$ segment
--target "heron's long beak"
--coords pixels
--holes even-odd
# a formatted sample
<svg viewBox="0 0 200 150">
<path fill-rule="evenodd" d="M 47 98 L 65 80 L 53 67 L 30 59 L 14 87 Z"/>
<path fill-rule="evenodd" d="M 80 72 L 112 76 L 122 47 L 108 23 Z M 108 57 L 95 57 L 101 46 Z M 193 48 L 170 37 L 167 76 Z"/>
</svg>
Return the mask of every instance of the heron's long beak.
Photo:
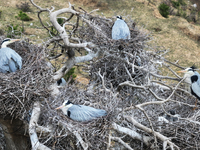
<svg viewBox="0 0 200 150">
<path fill-rule="evenodd" d="M 11 39 L 12 42 L 20 41 L 20 39 Z"/>
<path fill-rule="evenodd" d="M 63 108 L 65 106 L 63 105 L 54 109 L 57 109 L 55 110 Z"/>
<path fill-rule="evenodd" d="M 188 71 L 185 70 L 180 70 L 182 71 L 177 71 L 177 73 L 184 73 Z"/>
</svg>

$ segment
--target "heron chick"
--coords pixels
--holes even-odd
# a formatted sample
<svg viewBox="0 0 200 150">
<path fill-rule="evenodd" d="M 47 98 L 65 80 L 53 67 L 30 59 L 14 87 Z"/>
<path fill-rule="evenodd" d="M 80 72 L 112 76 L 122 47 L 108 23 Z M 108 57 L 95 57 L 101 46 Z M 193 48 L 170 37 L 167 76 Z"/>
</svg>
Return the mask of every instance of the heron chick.
<svg viewBox="0 0 200 150">
<path fill-rule="evenodd" d="M 12 72 L 16 72 L 17 69 L 21 69 L 22 65 L 22 60 L 21 56 L 12 49 L 6 46 L 12 43 L 21 40 L 19 39 L 13 39 L 7 38 L 3 40 L 1 44 L 0 55 L 0 72 L 5 73 Z"/>
<path fill-rule="evenodd" d="M 67 100 L 59 107 L 55 109 L 61 109 L 65 115 L 66 115 L 71 119 L 75 121 L 86 122 L 90 121 L 99 117 L 106 116 L 107 114 L 108 113 L 104 110 L 100 109 L 96 109 L 92 107 L 81 105 L 76 105 L 72 104 L 69 100 Z"/>
</svg>

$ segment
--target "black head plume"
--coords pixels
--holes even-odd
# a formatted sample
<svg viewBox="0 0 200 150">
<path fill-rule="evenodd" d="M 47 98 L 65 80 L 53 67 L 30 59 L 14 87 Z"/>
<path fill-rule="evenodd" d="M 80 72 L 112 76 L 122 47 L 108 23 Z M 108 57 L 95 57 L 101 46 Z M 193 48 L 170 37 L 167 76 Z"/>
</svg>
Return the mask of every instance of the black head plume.
<svg viewBox="0 0 200 150">
<path fill-rule="evenodd" d="M 10 38 L 7 38 L 3 40 L 1 44 L 1 46 L 4 42 L 9 41 L 10 41 Z"/>
<path fill-rule="evenodd" d="M 66 106 L 72 103 L 72 102 L 68 100 L 65 104 L 65 106 Z"/>
<path fill-rule="evenodd" d="M 190 68 L 194 69 L 193 70 L 193 71 L 197 69 L 197 68 L 194 63 Z"/>
<path fill-rule="evenodd" d="M 122 19 L 122 16 L 117 16 L 118 19 Z"/>
</svg>

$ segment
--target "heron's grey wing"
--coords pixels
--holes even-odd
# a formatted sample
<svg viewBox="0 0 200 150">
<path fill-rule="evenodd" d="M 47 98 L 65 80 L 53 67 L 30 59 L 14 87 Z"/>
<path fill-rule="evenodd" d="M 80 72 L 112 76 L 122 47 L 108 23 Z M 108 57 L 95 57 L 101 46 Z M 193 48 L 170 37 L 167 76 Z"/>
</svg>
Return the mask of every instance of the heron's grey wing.
<svg viewBox="0 0 200 150">
<path fill-rule="evenodd" d="M 198 82 L 194 82 L 193 84 L 192 82 L 191 88 L 194 94 L 196 94 L 196 96 L 198 96 L 199 101 L 200 99 L 200 84 L 199 86 Z"/>
<path fill-rule="evenodd" d="M 6 54 L 6 50 L 7 49 L 3 48 L 1 49 L 0 50 L 0 72 L 5 73 L 9 72 L 10 71 L 9 68 L 8 63 L 9 65 L 9 60 Z"/>
<path fill-rule="evenodd" d="M 129 28 L 126 23 L 122 20 L 116 20 L 112 28 L 112 39 L 118 40 L 119 39 L 130 39 L 130 32 Z"/>
<path fill-rule="evenodd" d="M 194 74 L 197 75 L 198 79 L 197 82 L 200 87 L 200 74 L 196 71 L 195 70 Z"/>
<path fill-rule="evenodd" d="M 13 50 L 9 48 L 3 48 L 1 49 L 0 50 L 0 72 L 6 73 L 7 72 L 14 72 L 18 69 L 21 69 L 22 65 L 22 59 L 20 55 Z"/>
<path fill-rule="evenodd" d="M 11 70 L 14 70 L 11 72 L 15 72 L 17 69 L 21 69 L 22 65 L 22 59 L 20 55 L 13 50 L 11 48 L 10 50 L 12 63 L 9 65 Z M 15 65 L 13 65 L 14 62 Z"/>
<path fill-rule="evenodd" d="M 97 118 L 98 117 L 105 116 L 107 114 L 105 110 L 97 109 L 87 106 L 81 105 L 74 105 L 68 109 L 70 115 L 69 117 L 74 120 L 76 121 L 87 122 L 85 121 L 90 121 Z"/>
<path fill-rule="evenodd" d="M 124 30 L 123 29 L 123 33 L 124 37 L 122 38 L 126 39 L 130 39 L 130 31 L 128 26 L 124 20 L 121 21 L 123 21 L 122 26 Z"/>
<path fill-rule="evenodd" d="M 62 82 L 61 82 L 60 86 L 65 86 L 67 84 L 64 78 L 61 78 Z"/>
</svg>

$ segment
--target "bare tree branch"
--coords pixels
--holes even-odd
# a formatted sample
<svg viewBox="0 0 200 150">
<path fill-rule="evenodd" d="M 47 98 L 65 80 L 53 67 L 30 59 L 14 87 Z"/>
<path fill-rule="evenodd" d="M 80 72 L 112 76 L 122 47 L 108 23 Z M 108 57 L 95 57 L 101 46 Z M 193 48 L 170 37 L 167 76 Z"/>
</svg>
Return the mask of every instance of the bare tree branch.
<svg viewBox="0 0 200 150">
<path fill-rule="evenodd" d="M 163 148 L 164 150 L 166 149 L 166 145 L 165 142 L 170 145 L 171 149 L 173 150 L 173 148 L 175 148 L 179 150 L 179 147 L 170 141 L 171 140 L 158 132 L 156 132 L 137 122 L 136 120 L 129 116 L 124 116 L 129 122 L 134 123 L 132 124 L 139 128 L 149 133 L 157 135 L 155 136 L 157 137 L 161 140 L 162 140 L 164 145 Z"/>
<path fill-rule="evenodd" d="M 39 142 L 39 141 L 36 130 L 36 125 L 38 121 L 40 114 L 40 104 L 39 102 L 35 102 L 34 104 L 32 113 L 30 122 L 29 123 L 29 134 L 32 146 L 32 149 L 35 150 L 50 150 L 49 148 Z"/>
<path fill-rule="evenodd" d="M 124 133 L 128 135 L 134 139 L 136 139 L 142 141 L 147 145 L 149 145 L 149 140 L 151 140 L 151 137 L 145 136 L 143 136 L 139 134 L 133 130 L 131 130 L 129 129 L 116 124 L 117 123 L 112 123 L 112 128 L 117 131 L 121 133 Z"/>
</svg>

